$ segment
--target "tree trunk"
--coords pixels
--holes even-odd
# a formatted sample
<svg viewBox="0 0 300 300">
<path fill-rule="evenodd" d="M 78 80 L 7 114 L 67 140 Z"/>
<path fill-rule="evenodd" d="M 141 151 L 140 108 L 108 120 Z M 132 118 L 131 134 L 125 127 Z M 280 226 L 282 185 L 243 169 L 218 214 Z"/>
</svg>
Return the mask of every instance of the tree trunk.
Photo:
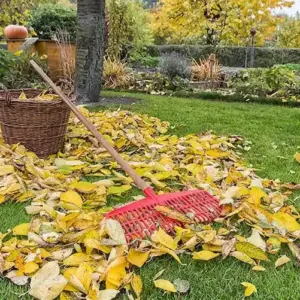
<svg viewBox="0 0 300 300">
<path fill-rule="evenodd" d="M 77 39 L 76 71 L 76 93 L 77 103 L 85 103 L 98 102 L 100 94 L 104 52 L 105 36 L 105 0 L 77 0 L 77 20 L 78 24 Z"/>
</svg>

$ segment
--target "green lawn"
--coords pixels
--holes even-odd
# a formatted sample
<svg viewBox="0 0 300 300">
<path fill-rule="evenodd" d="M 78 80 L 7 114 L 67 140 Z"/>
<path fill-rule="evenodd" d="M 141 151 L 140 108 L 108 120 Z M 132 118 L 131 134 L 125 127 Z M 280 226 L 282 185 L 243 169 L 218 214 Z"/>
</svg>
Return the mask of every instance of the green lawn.
<svg viewBox="0 0 300 300">
<path fill-rule="evenodd" d="M 121 106 L 121 108 L 149 114 L 171 122 L 174 126 L 171 131 L 175 134 L 182 135 L 212 130 L 219 134 L 235 134 L 244 136 L 247 140 L 252 141 L 251 149 L 243 154 L 244 158 L 257 169 L 257 173 L 262 176 L 287 182 L 291 181 L 300 182 L 300 166 L 294 161 L 293 156 L 300 146 L 300 109 L 247 103 L 229 103 L 153 96 L 146 95 L 105 92 L 104 96 L 110 97 L 123 95 L 140 99 L 133 105 Z M 182 255 L 184 266 L 178 264 L 171 258 L 156 258 L 142 268 L 140 273 L 143 278 L 144 288 L 142 299 L 243 299 L 243 288 L 240 282 L 247 281 L 256 285 L 259 292 L 250 298 L 267 300 L 276 299 L 300 299 L 300 271 L 293 263 L 276 270 L 271 262 L 265 264 L 267 271 L 263 273 L 253 272 L 249 266 L 230 258 L 223 261 L 219 259 L 206 263 L 192 260 L 188 255 Z M 165 267 L 166 270 L 162 278 L 172 280 L 178 278 L 188 280 L 191 285 L 191 291 L 186 297 L 178 298 L 173 295 L 164 295 L 161 290 L 155 289 L 152 282 L 154 275 Z M 23 205 L 6 204 L 0 207 L 0 227 L 2 232 L 17 224 L 29 220 L 24 212 Z M 27 295 L 23 295 L 19 298 L 20 294 L 26 292 L 26 289 L 17 287 L 2 279 L 0 286 L 0 300 L 30 299 Z M 290 198 L 300 207 L 296 194 Z M 112 109 L 120 106 L 112 105 Z M 286 252 L 290 257 L 290 252 Z"/>
</svg>

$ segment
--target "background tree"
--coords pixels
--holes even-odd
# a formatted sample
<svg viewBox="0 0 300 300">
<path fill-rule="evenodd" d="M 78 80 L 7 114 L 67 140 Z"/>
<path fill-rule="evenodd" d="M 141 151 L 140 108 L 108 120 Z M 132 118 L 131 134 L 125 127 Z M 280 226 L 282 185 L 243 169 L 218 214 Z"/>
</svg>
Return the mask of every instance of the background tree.
<svg viewBox="0 0 300 300">
<path fill-rule="evenodd" d="M 211 44 L 215 45 L 221 43 L 239 45 L 246 44 L 249 38 L 249 33 L 251 28 L 255 27 L 257 31 L 256 40 L 258 44 L 263 44 L 264 38 L 272 34 L 276 29 L 277 24 L 280 20 L 272 15 L 272 10 L 279 7 L 290 7 L 294 1 L 284 0 L 253 0 L 249 1 L 239 0 L 206 0 L 198 1 L 188 0 L 184 1 L 180 0 L 160 0 L 158 7 L 153 14 L 153 28 L 157 36 L 166 38 L 170 42 L 181 43 L 184 39 L 203 36 L 207 44 Z"/>
<path fill-rule="evenodd" d="M 144 46 L 152 43 L 151 18 L 149 14 L 144 10 L 141 2 L 132 0 L 108 0 L 107 5 L 108 32 L 109 32 L 107 55 L 113 59 L 121 59 L 128 58 L 129 55 L 132 55 L 136 52 L 141 52 Z"/>
<path fill-rule="evenodd" d="M 76 68 L 76 84 L 77 102 L 82 103 L 95 102 L 99 101 L 99 97 L 101 85 L 101 76 L 103 68 L 104 47 L 105 41 L 105 0 L 77 0 L 77 20 L 78 24 L 77 43 Z"/>
<path fill-rule="evenodd" d="M 278 27 L 278 29 L 275 36 L 276 42 L 276 46 L 286 48 L 300 48 L 300 15 L 298 12 L 294 17 L 288 16 L 283 16 L 283 21 Z"/>
</svg>

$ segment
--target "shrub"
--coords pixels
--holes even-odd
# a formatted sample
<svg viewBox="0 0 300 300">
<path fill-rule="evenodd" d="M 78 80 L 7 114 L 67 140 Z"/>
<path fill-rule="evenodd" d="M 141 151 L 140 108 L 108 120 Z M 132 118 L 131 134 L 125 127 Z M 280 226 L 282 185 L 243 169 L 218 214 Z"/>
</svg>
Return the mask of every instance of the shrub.
<svg viewBox="0 0 300 300">
<path fill-rule="evenodd" d="M 102 80 L 103 78 L 104 86 L 107 88 L 124 88 L 128 86 L 130 81 L 130 76 L 125 63 L 118 60 L 114 60 L 107 57 L 104 61 L 103 75 Z"/>
<path fill-rule="evenodd" d="M 141 67 L 154 68 L 158 67 L 159 63 L 159 58 L 150 56 L 146 51 L 141 51 L 143 52 L 138 52 L 132 53 L 132 54 L 129 59 L 129 62 L 132 66 L 137 67 Z"/>
<path fill-rule="evenodd" d="M 176 77 L 186 78 L 190 78 L 191 70 L 188 59 L 184 56 L 178 53 L 174 52 L 172 52 L 172 53 L 168 55 L 164 55 L 162 58 L 159 66 L 161 73 L 165 75 L 172 80 Z"/>
<path fill-rule="evenodd" d="M 20 51 L 13 55 L 12 53 L 12 58 L 8 53 L 4 54 L 8 59 L 8 63 L 5 67 L 0 69 L 4 71 L 0 74 L 1 78 L 1 82 L 5 87 L 10 89 L 29 88 L 33 88 L 44 87 L 45 85 L 38 73 L 32 68 L 30 64 L 30 60 L 35 60 L 46 72 L 46 65 L 45 58 L 40 58 L 36 53 L 32 54 L 25 52 Z"/>
<path fill-rule="evenodd" d="M 284 66 L 284 67 L 289 69 L 290 70 L 294 71 L 295 73 L 300 74 L 300 64 L 285 64 L 283 65 L 274 65 L 277 66 Z"/>
<path fill-rule="evenodd" d="M 195 59 L 191 68 L 191 76 L 192 80 L 197 81 L 216 80 L 220 79 L 221 71 L 220 66 L 217 59 L 213 62 L 209 61 L 211 60 L 209 59 L 205 60 L 200 60 L 198 63 Z"/>
<path fill-rule="evenodd" d="M 44 39 L 52 39 L 57 31 L 61 30 L 69 33 L 71 41 L 75 41 L 76 39 L 77 22 L 76 19 L 76 10 L 72 8 L 57 4 L 46 4 L 44 5 L 39 5 L 36 9 L 31 11 L 30 24 L 37 34 L 39 38 Z"/>
<path fill-rule="evenodd" d="M 135 73 L 133 78 L 131 82 L 130 88 L 131 90 L 144 92 L 152 94 L 165 94 L 169 92 L 179 91 L 192 91 L 189 85 L 189 81 L 178 76 L 170 80 L 170 78 L 160 73 L 149 73 L 151 72 L 144 73 Z"/>
<path fill-rule="evenodd" d="M 14 63 L 17 59 L 17 56 L 14 55 L 6 50 L 2 49 L 0 49 L 0 83 L 3 83 L 4 85 L 4 78 L 5 76 L 9 71 L 12 67 Z"/>
<path fill-rule="evenodd" d="M 268 69 L 257 68 L 259 69 L 251 69 L 243 71 L 235 78 L 233 78 L 230 84 L 236 91 L 243 94 L 258 95 L 258 96 L 285 97 L 287 98 L 292 96 L 296 96 L 300 95 L 300 89 L 299 91 L 300 82 L 300 78 L 295 72 L 284 66 L 275 66 Z"/>
</svg>

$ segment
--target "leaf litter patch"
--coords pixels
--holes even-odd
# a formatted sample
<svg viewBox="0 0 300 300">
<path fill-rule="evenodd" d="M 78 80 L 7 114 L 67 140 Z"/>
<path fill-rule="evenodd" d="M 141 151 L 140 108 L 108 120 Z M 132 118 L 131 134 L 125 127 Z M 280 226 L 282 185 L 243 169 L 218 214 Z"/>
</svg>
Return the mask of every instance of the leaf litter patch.
<svg viewBox="0 0 300 300">
<path fill-rule="evenodd" d="M 119 293 L 126 293 L 129 299 L 140 299 L 144 285 L 137 271 L 156 256 L 170 256 L 181 265 L 180 253 L 189 253 L 194 260 L 204 261 L 225 259 L 231 257 L 249 266 L 249 270 L 263 272 L 268 270 L 271 256 L 279 253 L 285 243 L 291 252 L 278 258 L 274 267 L 281 268 L 291 263 L 291 256 L 300 261 L 299 239 L 300 235 L 299 213 L 295 207 L 287 203 L 293 184 L 283 185 L 278 181 L 260 178 L 243 162 L 238 153 L 244 146 L 243 139 L 238 136 L 218 136 L 210 132 L 197 135 L 192 134 L 182 137 L 168 134 L 169 123 L 150 116 L 123 111 L 109 111 L 91 112 L 81 107 L 82 112 L 91 119 L 98 129 L 144 179 L 152 185 L 159 194 L 177 190 L 204 189 L 219 199 L 223 209 L 221 217 L 212 224 L 198 224 L 191 214 L 185 215 L 168 207 L 156 206 L 157 211 L 182 223 L 171 235 L 160 228 L 148 239 L 127 244 L 122 225 L 115 220 L 104 220 L 104 214 L 112 209 L 107 204 L 107 196 L 121 201 L 134 187 L 132 180 L 123 173 L 119 166 L 74 116 L 70 118 L 64 151 L 45 160 L 40 158 L 20 145 L 9 146 L 0 140 L 0 203 L 11 202 L 30 202 L 25 211 L 33 217 L 29 223 L 20 224 L 8 231 L 0 234 L 0 273 L 17 285 L 30 284 L 29 294 L 38 299 L 72 299 L 107 300 L 115 298 Z M 182 277 L 171 282 L 165 277 L 162 270 L 153 279 L 153 286 L 165 293 L 189 293 L 189 283 Z M 244 296 L 259 292 L 251 282 L 241 282 L 245 289 Z M 94 182 L 86 181 L 90 176 Z"/>
</svg>

